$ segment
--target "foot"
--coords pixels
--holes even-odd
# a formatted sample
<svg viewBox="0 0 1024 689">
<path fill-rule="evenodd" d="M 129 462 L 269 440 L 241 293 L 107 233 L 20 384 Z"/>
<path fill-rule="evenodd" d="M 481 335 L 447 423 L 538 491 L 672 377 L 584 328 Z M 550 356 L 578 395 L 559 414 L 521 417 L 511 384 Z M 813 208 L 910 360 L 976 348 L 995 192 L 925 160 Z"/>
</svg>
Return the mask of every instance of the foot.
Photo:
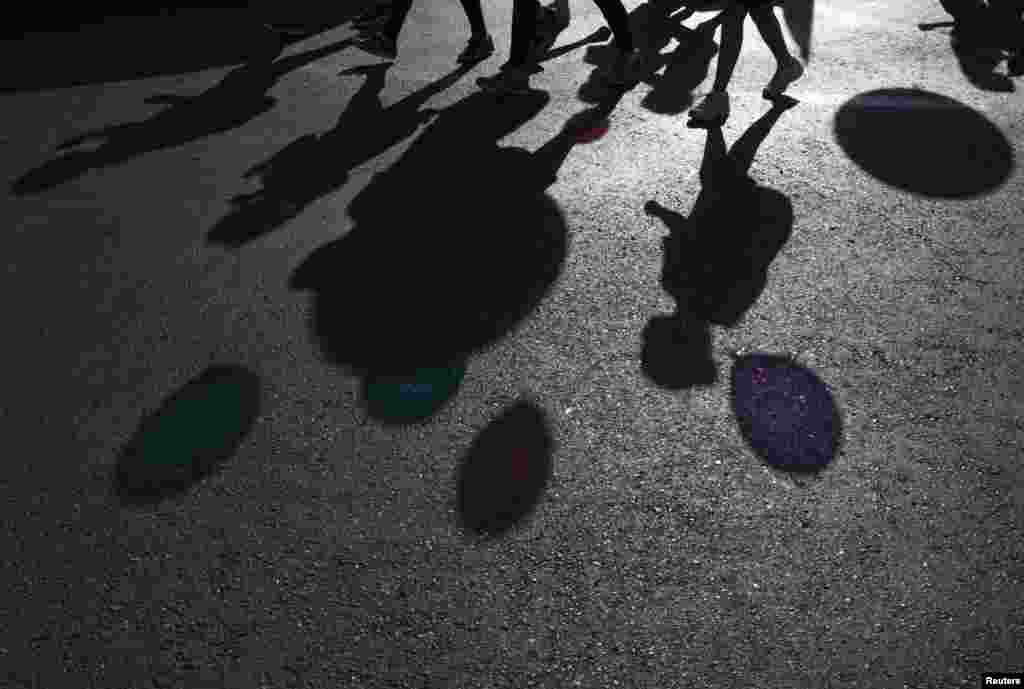
<svg viewBox="0 0 1024 689">
<path fill-rule="evenodd" d="M 473 63 L 482 61 L 494 53 L 495 49 L 493 38 L 489 35 L 471 37 L 466 47 L 460 54 L 457 59 L 460 64 Z"/>
<path fill-rule="evenodd" d="M 730 100 L 727 92 L 713 91 L 703 97 L 690 111 L 689 115 L 692 122 L 703 124 L 724 124 L 730 113 Z"/>
<path fill-rule="evenodd" d="M 789 85 L 804 75 L 804 67 L 798 60 L 792 58 L 784 64 L 779 65 L 772 79 L 763 91 L 763 98 L 771 100 L 777 98 L 787 89 Z"/>
<path fill-rule="evenodd" d="M 498 95 L 521 95 L 529 92 L 529 73 L 523 68 L 510 68 L 491 77 L 481 77 L 477 79 L 477 86 L 486 91 Z"/>
<path fill-rule="evenodd" d="M 397 42 L 390 38 L 379 32 L 372 32 L 365 37 L 358 40 L 357 45 L 359 48 L 369 53 L 386 60 L 392 61 L 397 58 Z"/>
</svg>

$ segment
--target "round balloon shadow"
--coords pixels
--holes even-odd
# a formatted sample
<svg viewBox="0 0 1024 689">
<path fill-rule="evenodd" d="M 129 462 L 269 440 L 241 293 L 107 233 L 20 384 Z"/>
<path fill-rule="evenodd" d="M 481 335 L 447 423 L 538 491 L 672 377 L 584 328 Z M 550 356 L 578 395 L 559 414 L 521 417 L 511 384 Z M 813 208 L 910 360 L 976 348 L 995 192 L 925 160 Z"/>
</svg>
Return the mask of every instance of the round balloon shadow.
<svg viewBox="0 0 1024 689">
<path fill-rule="evenodd" d="M 837 407 L 826 385 L 811 372 L 787 357 L 763 354 L 751 354 L 735 357 L 731 380 L 732 405 L 742 434 L 752 450 L 773 468 L 797 474 L 815 474 L 827 467 L 838 453 L 842 437 L 842 423 Z"/>
<path fill-rule="evenodd" d="M 521 401 L 508 408 L 480 434 L 462 462 L 457 484 L 456 507 L 462 526 L 474 534 L 488 538 L 502 535 L 522 521 L 537 505 L 550 479 L 554 441 L 543 411 L 533 403 Z"/>
<path fill-rule="evenodd" d="M 851 159 L 867 172 L 888 185 L 928 197 L 969 198 L 992 192 L 1006 181 L 1014 169 L 1015 161 L 1012 145 L 998 128 L 980 113 L 954 100 L 937 94 L 915 89 L 883 89 L 860 94 L 841 106 L 834 119 L 834 132 L 837 142 Z"/>
<path fill-rule="evenodd" d="M 260 407 L 260 381 L 255 374 L 239 366 L 213 366 L 175 392 L 158 410 L 144 418 L 135 434 L 122 451 L 117 464 L 116 477 L 116 491 L 123 503 L 137 505 L 155 502 L 185 491 L 189 486 L 213 472 L 236 451 L 255 423 Z"/>
</svg>

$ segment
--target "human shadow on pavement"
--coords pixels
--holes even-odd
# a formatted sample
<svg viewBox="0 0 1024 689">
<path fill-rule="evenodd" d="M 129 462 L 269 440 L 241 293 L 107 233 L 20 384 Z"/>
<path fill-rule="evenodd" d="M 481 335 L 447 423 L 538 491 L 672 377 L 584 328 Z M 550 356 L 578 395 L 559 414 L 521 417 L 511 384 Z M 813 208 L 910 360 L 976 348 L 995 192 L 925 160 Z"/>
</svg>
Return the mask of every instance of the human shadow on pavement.
<svg viewBox="0 0 1024 689">
<path fill-rule="evenodd" d="M 370 160 L 411 136 L 435 115 L 437 111 L 422 108 L 429 99 L 455 84 L 463 76 L 473 69 L 473 65 L 463 65 L 384 109 L 379 95 L 385 86 L 389 62 L 346 69 L 340 74 L 365 76 L 365 81 L 349 101 L 332 129 L 321 134 L 309 134 L 295 140 L 266 160 L 259 163 L 245 173 L 245 178 L 257 178 L 261 185 L 257 191 L 238 195 L 230 200 L 232 208 L 208 233 L 207 242 L 235 248 L 275 230 L 302 212 L 308 205 L 344 186 L 353 168 Z"/>
<path fill-rule="evenodd" d="M 260 412 L 261 383 L 257 375 L 243 367 L 231 365 L 216 365 L 209 368 L 170 396 L 159 409 L 143 418 L 136 432 L 120 453 L 115 472 L 115 491 L 122 504 L 128 506 L 147 506 L 182 493 L 195 483 L 218 470 L 238 449 L 251 430 Z"/>
<path fill-rule="evenodd" d="M 680 114 L 693 104 L 693 93 L 707 77 L 711 60 L 717 51 L 713 36 L 720 20 L 717 15 L 692 30 L 681 23 L 693 13 L 689 10 L 678 11 L 681 5 L 677 0 L 654 0 L 641 5 L 630 13 L 629 21 L 636 47 L 640 54 L 638 79 L 652 88 L 641 101 L 641 105 L 652 112 L 669 115 Z M 602 77 L 616 56 L 613 44 L 588 48 L 584 57 L 586 63 L 595 66 L 590 76 L 579 89 L 578 95 L 581 100 L 592 103 L 603 99 L 609 90 Z M 674 38 L 679 44 L 669 53 L 662 52 Z"/>
<path fill-rule="evenodd" d="M 732 353 L 733 362 L 730 393 L 733 410 L 742 434 L 751 449 L 771 468 L 785 472 L 797 480 L 816 476 L 829 466 L 840 451 L 843 438 L 843 425 L 839 410 L 827 386 L 812 372 L 787 356 L 758 353 L 739 355 Z"/>
<path fill-rule="evenodd" d="M 6 70 L 0 93 L 36 91 L 191 73 L 244 64 L 272 49 L 281 49 L 346 22 L 356 14 L 355 3 L 337 3 L 338 9 L 326 14 L 304 35 L 287 36 L 266 31 L 251 8 L 205 7 L 181 8 L 172 16 L 110 16 L 109 7 L 90 15 L 88 10 L 77 13 L 68 6 L 48 13 L 52 16 L 23 24 L 0 44 L 0 55 L 10 67 Z M 7 26 L 21 24 L 20 17 Z"/>
<path fill-rule="evenodd" d="M 293 274 L 291 288 L 315 292 L 310 328 L 328 360 L 363 379 L 364 396 L 382 379 L 397 387 L 405 380 L 407 393 L 422 385 L 424 371 L 448 381 L 456 379 L 468 358 L 514 330 L 539 304 L 560 275 L 569 241 L 565 218 L 546 190 L 556 179 L 558 169 L 581 135 L 614 106 L 611 101 L 573 118 L 555 137 L 535 152 L 498 146 L 498 141 L 534 117 L 549 101 L 547 94 L 536 92 L 502 101 L 480 91 L 443 110 L 393 167 L 375 177 L 350 205 L 349 214 L 356 224 L 345 236 L 316 250 Z M 457 387 L 444 382 L 444 389 L 453 396 Z M 375 416 L 373 404 L 366 404 L 369 415 Z"/>
<path fill-rule="evenodd" d="M 532 401 L 522 400 L 508 407 L 478 435 L 470 449 L 460 461 L 456 490 L 456 513 L 460 524 L 469 538 L 486 540 L 500 537 L 522 523 L 536 508 L 551 478 L 555 441 L 544 411 Z"/>
<path fill-rule="evenodd" d="M 689 217 L 650 201 L 645 204 L 645 211 L 666 223 L 670 234 L 663 240 L 664 262 L 660 285 L 676 302 L 675 314 L 653 317 L 643 333 L 642 370 L 655 383 L 671 390 L 716 383 L 717 375 L 711 352 L 709 324 L 732 328 L 758 299 L 766 284 L 768 267 L 790 236 L 794 216 L 790 201 L 777 191 L 759 185 L 747 175 L 757 150 L 781 115 L 797 102 L 784 95 L 727 150 L 720 126 L 709 128 L 700 172 L 701 190 Z"/>
<path fill-rule="evenodd" d="M 1005 183 L 1015 168 L 1014 147 L 997 126 L 980 113 L 946 96 L 915 89 L 882 89 L 857 95 L 839 108 L 833 122 L 833 130 L 838 144 L 852 161 L 877 179 L 893 187 L 926 197 L 962 199 L 982 196 L 993 192 Z"/>
<path fill-rule="evenodd" d="M 76 178 L 90 169 L 114 166 L 146 153 L 180 146 L 209 136 L 226 132 L 241 126 L 270 110 L 277 101 L 266 93 L 282 77 L 292 71 L 340 50 L 350 44 L 347 39 L 332 44 L 275 60 L 275 55 L 266 55 L 230 72 L 216 85 L 196 96 L 161 94 L 152 96 L 145 102 L 169 104 L 167 108 L 146 120 L 110 126 L 80 134 L 60 144 L 58 150 L 74 149 L 87 144 L 99 146 L 91 150 L 72 150 L 27 173 L 13 184 L 13 191 L 17 196 L 38 193 Z"/>
</svg>

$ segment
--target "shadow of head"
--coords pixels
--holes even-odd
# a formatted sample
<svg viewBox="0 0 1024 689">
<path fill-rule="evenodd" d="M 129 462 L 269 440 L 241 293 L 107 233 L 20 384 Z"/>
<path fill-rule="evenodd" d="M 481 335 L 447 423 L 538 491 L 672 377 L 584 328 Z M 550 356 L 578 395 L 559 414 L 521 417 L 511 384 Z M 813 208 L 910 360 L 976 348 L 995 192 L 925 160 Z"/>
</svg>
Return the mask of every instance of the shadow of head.
<svg viewBox="0 0 1024 689">
<path fill-rule="evenodd" d="M 456 489 L 456 509 L 461 525 L 472 535 L 494 537 L 504 534 L 520 523 L 535 509 L 550 479 L 555 444 L 543 411 L 533 403 L 521 401 L 507 409 L 480 434 L 461 463 Z"/>
<path fill-rule="evenodd" d="M 481 129 L 473 124 L 479 116 L 485 118 L 492 109 L 480 100 L 460 114 L 445 110 L 391 169 L 373 179 L 349 208 L 356 225 L 347 235 L 315 251 L 293 274 L 290 286 L 315 292 L 312 329 L 329 360 L 357 371 L 404 374 L 417 369 L 442 367 L 488 345 L 508 333 L 534 309 L 559 276 L 567 251 L 567 226 L 560 209 L 533 178 L 531 155 L 522 150 L 498 148 L 490 137 L 503 135 L 525 120 L 523 112 L 483 126 L 490 143 L 475 140 Z M 439 123 L 448 115 L 455 126 Z"/>
<path fill-rule="evenodd" d="M 826 468 L 839 452 L 843 434 L 841 416 L 828 387 L 814 374 L 788 357 L 763 354 L 751 354 L 735 357 L 731 379 L 732 406 L 742 434 L 750 447 L 770 467 L 794 474 L 817 474 Z"/>
<path fill-rule="evenodd" d="M 641 369 L 652 382 L 666 389 L 679 390 L 692 387 L 713 385 L 717 380 L 717 369 L 712 357 L 710 333 L 706 323 L 689 317 L 684 312 L 671 315 L 654 316 L 645 328 L 642 337 Z"/>
<path fill-rule="evenodd" d="M 122 450 L 116 469 L 116 492 L 123 504 L 140 506 L 154 503 L 181 493 L 216 470 L 237 451 L 258 417 L 260 405 L 260 381 L 255 374 L 240 366 L 212 366 L 170 396 L 158 410 L 143 419 L 134 435 Z"/>
</svg>

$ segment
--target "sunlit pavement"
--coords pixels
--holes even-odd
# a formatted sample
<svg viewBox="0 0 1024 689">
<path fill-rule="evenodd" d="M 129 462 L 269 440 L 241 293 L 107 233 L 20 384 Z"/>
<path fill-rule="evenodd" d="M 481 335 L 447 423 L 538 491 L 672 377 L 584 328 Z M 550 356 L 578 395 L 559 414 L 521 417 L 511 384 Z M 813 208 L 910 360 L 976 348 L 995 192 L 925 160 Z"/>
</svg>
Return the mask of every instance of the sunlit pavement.
<svg viewBox="0 0 1024 689">
<path fill-rule="evenodd" d="M 939 2 L 819 0 L 809 69 L 776 110 L 760 96 L 774 65 L 751 20 L 731 89 L 733 113 L 720 132 L 686 127 L 688 106 L 711 86 L 714 46 L 683 36 L 661 50 L 685 55 L 617 100 L 595 84 L 604 44 L 583 45 L 544 62 L 531 95 L 497 104 L 474 85 L 507 59 L 511 10 L 507 3 L 484 3 L 499 52 L 468 70 L 452 72 L 469 32 L 458 2 L 421 3 L 411 12 L 392 67 L 352 47 L 347 23 L 287 46 L 275 66 L 240 67 L 230 56 L 137 78 L 61 87 L 60 69 L 32 86 L 40 60 L 75 62 L 74 50 L 6 45 L 5 62 L 24 86 L 0 94 L 5 260 L 4 512 L 0 663 L 13 687 L 976 687 L 983 671 L 1024 671 L 1021 336 L 1024 78 L 968 79 L 950 42 Z M 593 3 L 572 0 L 573 20 L 554 48 L 584 40 L 605 25 Z M 124 70 L 145 41 L 125 38 Z"/>
</svg>

